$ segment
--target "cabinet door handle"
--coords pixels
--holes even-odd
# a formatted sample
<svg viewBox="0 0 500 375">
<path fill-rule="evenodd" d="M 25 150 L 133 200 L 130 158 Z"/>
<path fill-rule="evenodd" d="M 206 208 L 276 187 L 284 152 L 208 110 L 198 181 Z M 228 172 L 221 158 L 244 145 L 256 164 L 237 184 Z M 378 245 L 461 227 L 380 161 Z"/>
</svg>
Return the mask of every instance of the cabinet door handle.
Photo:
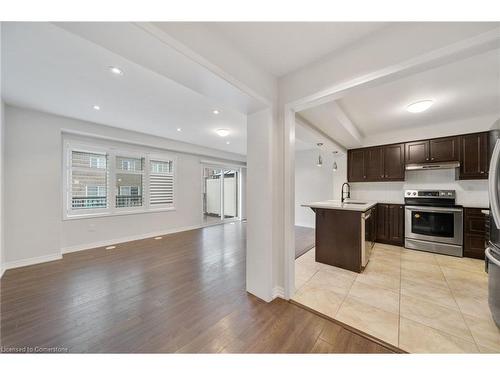
<svg viewBox="0 0 500 375">
<path fill-rule="evenodd" d="M 481 175 L 482 174 L 486 173 L 484 171 L 480 171 Z"/>
<path fill-rule="evenodd" d="M 426 158 L 426 161 L 430 160 L 428 159 L 430 158 Z"/>
<path fill-rule="evenodd" d="M 431 160 L 434 160 L 434 157 L 432 157 Z"/>
</svg>

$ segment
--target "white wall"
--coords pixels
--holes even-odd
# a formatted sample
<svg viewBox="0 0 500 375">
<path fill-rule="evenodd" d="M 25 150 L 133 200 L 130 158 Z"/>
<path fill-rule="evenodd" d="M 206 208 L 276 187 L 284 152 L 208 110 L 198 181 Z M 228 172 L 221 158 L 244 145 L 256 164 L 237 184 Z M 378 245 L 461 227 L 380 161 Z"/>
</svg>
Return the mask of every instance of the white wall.
<svg viewBox="0 0 500 375">
<path fill-rule="evenodd" d="M 2 59 L 1 54 L 2 28 L 2 24 L 0 21 L 0 278 L 2 277 L 4 270 L 4 218 L 3 213 L 4 207 L 3 203 L 4 181 L 4 119 L 4 103 L 2 99 L 1 91 L 2 83 L 2 70 L 1 63 Z"/>
<path fill-rule="evenodd" d="M 334 181 L 339 179 L 338 169 L 335 173 L 332 168 L 334 159 L 333 154 L 329 153 L 323 153 L 323 167 L 316 167 L 318 155 L 318 150 L 306 150 L 295 152 L 295 225 L 315 228 L 315 214 L 309 207 L 301 207 L 303 203 L 334 199 L 339 199 L 340 195 L 340 188 L 338 191 L 334 190 Z M 339 160 L 344 157 L 335 157 L 339 166 Z"/>
<path fill-rule="evenodd" d="M 487 180 L 467 180 L 465 181 L 455 180 L 455 171 L 451 169 L 444 170 L 424 171 L 406 171 L 406 180 L 403 182 L 383 182 L 361 183 L 351 183 L 351 195 L 353 199 L 372 200 L 388 203 L 403 203 L 404 199 L 403 194 L 405 189 L 433 189 L 456 190 L 456 202 L 466 207 L 481 207 L 485 208 L 489 206 Z"/>
<path fill-rule="evenodd" d="M 202 225 L 201 176 L 201 166 L 200 161 L 208 156 L 212 159 L 239 163 L 241 156 L 138 133 L 20 108 L 5 106 L 5 216 L 8 220 L 5 226 L 5 251 L 7 266 L 12 266 L 56 258 L 60 255 L 61 250 L 74 250 L 130 238 L 143 236 L 151 233 L 166 232 L 182 228 Z M 148 145 L 153 149 L 174 150 L 183 149 L 184 153 L 177 153 L 177 184 L 176 211 L 160 212 L 62 221 L 62 130 L 85 133 Z M 130 145 L 141 150 L 147 146 Z"/>
</svg>

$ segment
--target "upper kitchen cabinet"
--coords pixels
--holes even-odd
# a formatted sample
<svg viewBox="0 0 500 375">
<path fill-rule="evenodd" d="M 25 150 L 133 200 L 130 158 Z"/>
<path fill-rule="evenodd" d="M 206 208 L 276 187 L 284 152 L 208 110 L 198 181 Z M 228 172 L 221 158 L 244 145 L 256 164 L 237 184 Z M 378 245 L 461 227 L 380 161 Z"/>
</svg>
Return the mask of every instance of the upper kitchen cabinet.
<svg viewBox="0 0 500 375">
<path fill-rule="evenodd" d="M 429 162 L 429 143 L 428 139 L 423 141 L 410 142 L 405 144 L 405 158 L 406 164 L 413 164 Z"/>
<path fill-rule="evenodd" d="M 486 131 L 481 133 L 468 134 L 460 137 L 460 162 L 459 179 L 463 180 L 468 179 L 488 179 L 488 134 Z"/>
<path fill-rule="evenodd" d="M 378 181 L 384 179 L 384 151 L 383 147 L 375 147 L 371 148 L 365 149 L 365 175 L 367 181 Z"/>
<path fill-rule="evenodd" d="M 430 159 L 431 162 L 442 162 L 459 161 L 459 137 L 448 137 L 446 138 L 442 138 L 432 139 L 429 141 Z"/>
<path fill-rule="evenodd" d="M 405 156 L 404 144 L 397 144 L 393 145 L 383 146 L 384 160 L 384 180 L 389 181 L 403 181 L 405 177 Z"/>
<path fill-rule="evenodd" d="M 460 152 L 459 143 L 459 137 L 453 137 L 439 138 L 405 143 L 406 151 L 405 149 L 406 155 L 405 156 L 406 164 L 415 164 L 439 162 L 443 162 L 458 161 Z"/>
<path fill-rule="evenodd" d="M 348 150 L 348 182 L 398 181 L 404 180 L 404 144 L 396 144 L 390 145 Z"/>
<path fill-rule="evenodd" d="M 366 181 L 365 166 L 365 149 L 357 149 L 355 150 L 348 150 L 348 182 L 359 182 Z"/>
</svg>

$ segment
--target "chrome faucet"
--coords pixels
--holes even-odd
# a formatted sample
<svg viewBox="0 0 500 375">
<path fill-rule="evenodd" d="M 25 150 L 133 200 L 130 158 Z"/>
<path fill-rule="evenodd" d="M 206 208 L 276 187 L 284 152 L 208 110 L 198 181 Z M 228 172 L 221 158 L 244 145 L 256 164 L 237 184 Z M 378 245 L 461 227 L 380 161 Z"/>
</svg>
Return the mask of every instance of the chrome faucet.
<svg viewBox="0 0 500 375">
<path fill-rule="evenodd" d="M 346 183 L 343 183 L 341 190 L 341 200 L 342 204 L 344 202 L 346 198 L 349 199 L 350 197 L 350 187 L 349 183 L 345 182 Z M 347 191 L 344 191 L 344 186 L 347 186 Z M 344 198 L 344 193 L 347 193 L 347 197 L 345 197 Z"/>
</svg>

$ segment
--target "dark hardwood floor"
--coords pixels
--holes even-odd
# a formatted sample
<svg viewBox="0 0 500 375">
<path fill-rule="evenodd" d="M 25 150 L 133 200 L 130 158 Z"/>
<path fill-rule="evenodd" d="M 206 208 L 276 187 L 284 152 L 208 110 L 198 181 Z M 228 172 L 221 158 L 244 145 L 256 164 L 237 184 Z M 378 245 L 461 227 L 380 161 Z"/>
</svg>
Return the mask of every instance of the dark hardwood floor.
<svg viewBox="0 0 500 375">
<path fill-rule="evenodd" d="M 280 299 L 268 304 L 245 292 L 245 224 L 238 223 L 216 226 L 164 236 L 161 240 L 149 239 L 120 244 L 113 251 L 100 248 L 65 255 L 62 260 L 7 271 L 1 280 L 1 324 L 0 339 L 4 351 L 17 347 L 41 347 L 43 351 L 59 347 L 58 351 L 81 352 L 175 352 L 206 353 L 217 352 L 240 353 L 246 352 L 331 353 L 378 353 L 389 352 L 385 348 L 309 311 Z"/>
<path fill-rule="evenodd" d="M 296 259 L 302 255 L 315 246 L 315 229 L 306 227 L 299 226 L 295 226 L 295 257 Z"/>
</svg>

